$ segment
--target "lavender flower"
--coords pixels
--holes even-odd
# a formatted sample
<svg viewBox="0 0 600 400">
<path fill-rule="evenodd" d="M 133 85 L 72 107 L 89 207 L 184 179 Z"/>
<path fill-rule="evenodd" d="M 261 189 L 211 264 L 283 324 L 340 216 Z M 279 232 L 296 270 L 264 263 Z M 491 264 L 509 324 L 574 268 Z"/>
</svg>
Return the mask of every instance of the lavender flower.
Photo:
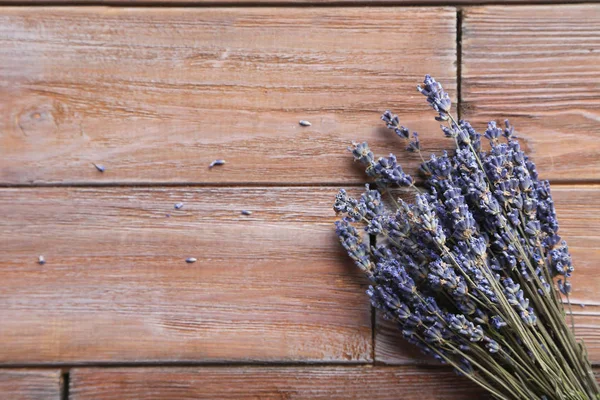
<svg viewBox="0 0 600 400">
<path fill-rule="evenodd" d="M 422 94 L 427 97 L 427 102 L 431 105 L 433 109 L 439 113 L 439 116 L 435 120 L 443 121 L 447 121 L 449 117 L 449 113 L 451 108 L 451 101 L 448 94 L 443 89 L 441 84 L 435 81 L 430 75 L 426 75 L 424 80 L 423 87 L 417 86 L 418 91 Z"/>
<path fill-rule="evenodd" d="M 401 186 L 410 186 L 412 183 L 412 177 L 404 173 L 401 167 L 397 162 L 396 157 L 391 153 L 387 158 L 383 157 L 379 158 L 377 162 L 373 164 L 372 172 L 372 176 L 375 177 L 377 182 L 384 186 L 394 185 Z"/>
<path fill-rule="evenodd" d="M 455 139 L 456 151 L 432 156 L 421 164 L 422 187 L 417 189 L 411 176 L 404 172 L 395 155 L 376 158 L 367 143 L 354 143 L 349 148 L 355 160 L 361 163 L 374 185 L 368 185 L 360 198 L 352 198 L 343 188 L 337 195 L 333 209 L 343 217 L 336 224 L 336 232 L 344 248 L 372 283 L 367 292 L 374 307 L 397 324 L 402 337 L 442 362 L 449 364 L 500 399 L 597 399 L 600 392 L 584 352 L 565 323 L 561 294 L 568 302 L 574 268 L 567 245 L 558 234 L 559 227 L 548 181 L 539 181 L 535 165 L 521 149 L 513 126 L 507 120 L 502 129 L 492 120 L 483 135 L 491 143 L 490 151 L 482 151 L 481 136 L 467 121 L 458 120 L 451 115 L 451 100 L 440 84 L 428 74 L 419 90 L 438 114 L 435 119 L 442 122 L 443 135 Z M 407 151 L 421 154 L 421 144 L 416 131 L 410 140 L 409 130 L 401 125 L 398 116 L 386 111 L 381 118 L 389 129 L 408 142 Z M 416 191 L 414 203 L 408 203 L 391 195 L 393 187 L 408 187 Z"/>
<path fill-rule="evenodd" d="M 409 144 L 407 148 L 408 151 L 413 152 L 420 152 L 420 143 L 417 132 L 413 132 L 413 140 L 409 142 Z"/>
<path fill-rule="evenodd" d="M 393 130 L 400 137 L 405 139 L 409 139 L 409 133 L 408 129 L 403 126 L 400 126 L 399 120 L 398 116 L 391 113 L 392 112 L 388 110 L 383 113 L 381 118 L 386 124 L 387 128 Z"/>
</svg>

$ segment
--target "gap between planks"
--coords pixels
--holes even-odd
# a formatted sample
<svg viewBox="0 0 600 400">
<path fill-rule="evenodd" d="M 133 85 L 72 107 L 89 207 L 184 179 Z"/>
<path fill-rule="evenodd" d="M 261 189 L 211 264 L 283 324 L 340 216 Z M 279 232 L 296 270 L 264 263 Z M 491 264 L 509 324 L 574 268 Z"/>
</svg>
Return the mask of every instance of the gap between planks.
<svg viewBox="0 0 600 400">
<path fill-rule="evenodd" d="M 409 8 L 432 7 L 448 7 L 465 8 L 485 6 L 507 6 L 511 7 L 530 6 L 593 4 L 599 4 L 600 0 L 576 0 L 572 1 L 560 0 L 527 0 L 523 1 L 515 0 L 492 0 L 488 1 L 454 0 L 443 1 L 393 0 L 388 1 L 376 0 L 372 1 L 364 0 L 321 0 L 260 1 L 208 1 L 192 0 L 188 2 L 182 1 L 170 1 L 166 0 L 150 1 L 145 0 L 141 1 L 95 0 L 86 1 L 52 0 L 48 1 L 40 0 L 22 1 L 0 0 L 0 6 L 23 7 L 96 7 L 100 6 L 130 8 L 260 8 L 280 7 L 291 8 L 332 8 L 355 7 L 387 7 L 391 8 L 398 7 Z"/>
<path fill-rule="evenodd" d="M 354 368 L 362 366 L 405 367 L 429 368 L 433 370 L 440 369 L 445 369 L 448 367 L 443 365 L 410 363 L 404 364 L 396 364 L 382 363 L 375 361 L 353 361 L 347 362 L 327 361 L 319 362 L 309 361 L 305 362 L 299 361 L 258 361 L 254 362 L 244 361 L 226 361 L 220 362 L 216 361 L 146 361 L 124 362 L 104 362 L 100 361 L 88 362 L 76 362 L 28 363 L 22 363 L 0 364 L 0 372 L 4 370 L 19 369 L 36 369 L 51 370 L 59 368 L 63 370 L 63 374 L 68 374 L 72 368 L 103 368 L 107 369 L 116 368 L 132 368 L 189 367 L 208 368 L 220 367 L 224 368 L 233 367 L 306 367 L 318 368 L 335 367 Z"/>
<path fill-rule="evenodd" d="M 50 183 L 28 184 L 0 184 L 0 189 L 21 189 L 25 190 L 43 188 L 137 188 L 152 188 L 156 187 L 173 188 L 188 188 L 192 189 L 199 188 L 318 188 L 337 187 L 341 188 L 362 187 L 366 184 L 371 182 L 365 179 L 365 182 L 351 182 L 347 183 L 329 182 L 313 183 L 315 182 L 280 183 L 226 182 L 222 183 L 210 182 L 167 182 L 163 183 L 151 182 L 133 182 L 129 183 L 119 182 L 110 183 L 104 182 L 70 183 Z M 566 188 L 578 186 L 584 188 L 591 188 L 600 186 L 600 179 L 596 180 L 564 180 L 550 180 L 551 188 Z M 422 188 L 422 184 L 417 183 L 415 186 Z"/>
</svg>

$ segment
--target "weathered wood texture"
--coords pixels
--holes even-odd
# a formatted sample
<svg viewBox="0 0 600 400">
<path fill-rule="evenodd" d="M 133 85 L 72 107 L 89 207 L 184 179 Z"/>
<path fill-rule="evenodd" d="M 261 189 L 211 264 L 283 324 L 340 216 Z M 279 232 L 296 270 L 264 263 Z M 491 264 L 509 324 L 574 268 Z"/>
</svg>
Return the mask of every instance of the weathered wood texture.
<svg viewBox="0 0 600 400">
<path fill-rule="evenodd" d="M 108 369 L 76 368 L 71 373 L 71 400 L 119 400 L 152 398 L 177 399 L 324 399 L 362 399 L 371 398 L 380 400 L 391 399 L 448 400 L 484 398 L 477 386 L 447 370 L 426 370 L 413 367 L 279 367 L 218 367 L 196 368 L 128 368 Z"/>
<path fill-rule="evenodd" d="M 0 242 L 4 251 L 0 252 L 0 363 L 43 363 L 185 361 L 305 361 L 366 362 L 372 360 L 371 310 L 365 295 L 366 281 L 346 259 L 335 237 L 331 204 L 337 188 L 100 188 L 13 188 L 0 190 Z M 40 253 L 48 262 L 42 266 L 36 262 Z M 184 262 L 190 256 L 199 259 L 194 265 Z M 181 210 L 173 210 L 175 202 L 185 202 Z M 254 211 L 250 217 L 239 214 L 242 209 Z"/>
<path fill-rule="evenodd" d="M 569 181 L 575 180 L 600 181 L 600 134 L 598 129 L 600 118 L 600 10 L 600 4 L 513 7 L 482 7 L 465 9 L 462 30 L 462 99 L 463 117 L 471 118 L 479 125 L 489 120 L 509 118 L 524 139 L 525 147 L 534 157 L 542 174 L 548 177 Z"/>
<path fill-rule="evenodd" d="M 0 253 L 0 266 L 3 278 L 0 282 L 0 317 L 2 321 L 0 359 L 1 363 L 179 361 L 279 361 L 294 360 L 367 362 L 372 360 L 370 308 L 364 291 L 367 283 L 344 256 L 333 233 L 331 202 L 338 188 L 189 188 L 25 188 L 0 190 L 0 208 L 6 212 L 0 220 L 0 240 L 7 251 Z M 600 186 L 554 188 L 564 238 L 571 240 L 575 267 L 573 303 L 588 305 L 584 309 L 576 306 L 578 332 L 586 341 L 593 359 L 600 360 L 598 275 L 595 270 L 600 254 Z M 378 361 L 396 362 L 386 334 L 377 329 Z M 36 263 L 38 255 L 45 255 L 47 262 L 43 267 Z M 185 264 L 186 257 L 198 257 L 196 264 Z M 182 210 L 173 210 L 174 202 L 185 202 Z M 242 208 L 255 212 L 250 217 L 239 214 Z M 397 362 L 414 362 L 408 356 Z"/>
<path fill-rule="evenodd" d="M 405 147 L 378 119 L 388 107 L 403 113 L 403 123 L 420 131 L 429 130 L 432 135 L 422 135 L 427 147 L 436 150 L 451 144 L 441 134 L 433 112 L 414 88 L 428 72 L 444 83 L 451 94 L 456 94 L 456 10 L 452 8 L 212 8 L 206 9 L 43 8 L 0 9 L 0 149 L 0 184 L 103 182 L 108 183 L 173 182 L 286 183 L 361 182 L 362 176 L 345 150 L 351 140 L 368 140 L 380 154 Z M 216 158 L 227 159 L 227 165 L 210 170 L 206 167 Z M 103 164 L 107 171 L 101 175 L 91 163 Z M 298 126 L 300 118 L 313 122 L 311 127 Z M 409 163 L 415 167 L 418 157 L 412 155 Z"/>
<path fill-rule="evenodd" d="M 572 279 L 573 289 L 571 300 L 573 304 L 573 313 L 575 317 L 577 335 L 585 341 L 591 360 L 596 364 L 600 363 L 600 294 L 598 290 L 600 286 L 600 275 L 597 268 L 600 263 L 600 186 L 596 185 L 582 186 L 562 186 L 554 185 L 552 193 L 555 201 L 560 224 L 560 232 L 562 237 L 568 241 L 573 259 L 573 264 L 576 269 Z M 425 357 L 398 337 L 397 329 L 390 323 L 378 317 L 376 326 L 375 349 L 375 361 L 393 364 L 401 364 L 428 363 L 434 361 Z"/>
<path fill-rule="evenodd" d="M 54 370 L 15 369 L 2 369 L 0 372 L 0 398 L 10 400 L 61 400 L 61 391 L 60 370 Z"/>
</svg>

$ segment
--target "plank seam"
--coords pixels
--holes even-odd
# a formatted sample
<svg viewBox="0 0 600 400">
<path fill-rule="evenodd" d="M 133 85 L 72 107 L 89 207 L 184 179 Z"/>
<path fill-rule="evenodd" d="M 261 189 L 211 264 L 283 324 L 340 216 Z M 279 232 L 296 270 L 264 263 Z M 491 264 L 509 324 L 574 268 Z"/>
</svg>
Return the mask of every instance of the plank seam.
<svg viewBox="0 0 600 400">
<path fill-rule="evenodd" d="M 92 362 L 36 363 L 30 363 L 0 364 L 0 370 L 23 368 L 50 369 L 62 368 L 68 371 L 73 368 L 85 368 L 89 367 L 100 368 L 118 368 L 141 367 L 247 367 L 334 367 L 348 367 L 373 366 L 373 362 L 366 360 L 365 361 L 331 362 L 316 362 L 312 361 L 308 362 L 296 361 L 274 361 L 270 362 L 260 361 L 253 362 L 249 361 L 233 361 L 215 362 L 193 361 L 147 361 L 125 362 Z M 412 366 L 414 363 L 398 364 L 399 365 Z"/>
<path fill-rule="evenodd" d="M 67 370 L 61 373 L 60 382 L 60 400 L 69 400 L 70 380 L 70 372 L 71 371 Z"/>
<path fill-rule="evenodd" d="M 459 8 L 457 9 L 456 24 L 456 58 L 457 68 L 456 72 L 457 90 L 457 112 L 459 120 L 462 118 L 462 36 L 463 14 L 463 10 Z"/>
<path fill-rule="evenodd" d="M 415 2 L 366 0 L 348 1 L 325 0 L 316 2 L 310 1 L 299 3 L 293 3 L 281 1 L 247 2 L 221 2 L 217 1 L 203 2 L 196 1 L 188 2 L 177 1 L 171 2 L 166 1 L 154 2 L 143 1 L 132 3 L 120 1 L 76 1 L 72 2 L 64 1 L 35 1 L 28 2 L 7 0 L 9 1 L 0 1 L 0 6 L 29 7 L 96 7 L 100 6 L 130 8 L 215 8 L 267 8 L 274 7 L 297 8 L 309 8 L 370 7 L 396 7 L 413 8 L 436 7 L 456 7 L 507 6 L 511 7 L 530 6 L 592 4 L 600 4 L 600 0 L 577 0 L 570 2 L 563 0 L 543 0 L 537 1 L 533 0 L 516 3 L 493 0 L 488 2 L 448 1 L 431 1 Z"/>
<path fill-rule="evenodd" d="M 69 371 L 60 377 L 62 381 L 66 375 L 70 383 L 70 369 L 78 368 L 164 368 L 184 368 L 188 367 L 201 368 L 208 368 L 219 367 L 223 368 L 236 367 L 303 367 L 312 368 L 343 367 L 350 368 L 375 366 L 379 367 L 383 366 L 392 367 L 413 367 L 433 369 L 444 369 L 448 367 L 442 364 L 426 363 L 422 361 L 390 362 L 381 361 L 373 362 L 368 361 L 360 362 L 300 362 L 296 361 L 266 362 L 200 362 L 125 362 L 121 363 L 117 362 L 92 362 L 70 363 L 50 363 L 38 364 L 34 363 L 24 364 L 4 364 L 0 365 L 0 371 L 19 368 L 38 369 L 50 369 L 63 368 Z M 600 367 L 600 361 L 591 361 L 592 367 Z"/>
<path fill-rule="evenodd" d="M 339 362 L 331 363 L 303 363 L 293 362 L 271 363 L 234 362 L 226 363 L 156 363 L 149 364 L 142 362 L 137 362 L 133 363 L 114 363 L 106 364 L 100 363 L 72 364 L 68 366 L 62 365 L 46 365 L 38 366 L 31 364 L 19 367 L 0 365 L 0 371 L 18 368 L 38 369 L 48 369 L 65 368 L 67 372 L 61 373 L 61 400 L 69 399 L 71 383 L 71 374 L 73 369 L 93 368 L 98 369 L 137 368 L 221 368 L 225 369 L 230 368 L 267 368 L 271 367 L 278 368 L 345 368 L 350 369 L 370 367 L 374 366 L 372 362 L 356 363 L 343 363 Z M 375 366 L 390 368 L 414 368 L 437 370 L 444 370 L 450 368 L 446 365 L 441 364 L 407 363 L 384 363 L 380 362 Z M 67 390 L 66 397 L 63 388 Z"/>
<path fill-rule="evenodd" d="M 377 360 L 376 359 L 376 352 L 375 348 L 376 344 L 376 330 L 377 326 L 376 315 L 377 311 L 375 307 L 372 305 L 370 305 L 371 309 L 371 354 L 372 364 L 376 364 Z"/>
<path fill-rule="evenodd" d="M 147 182 L 125 183 L 114 182 L 112 183 L 96 182 L 74 183 L 47 183 L 25 184 L 0 184 L 0 189 L 24 189 L 47 188 L 99 188 L 103 187 L 126 188 L 146 188 L 150 187 L 199 188 L 273 188 L 328 187 L 364 187 L 368 180 L 357 182 L 285 182 L 281 183 L 275 182 Z M 552 186 L 596 186 L 600 184 L 600 179 L 581 180 L 571 179 L 567 180 L 563 179 L 549 180 Z M 422 187 L 421 183 L 417 182 L 415 186 Z"/>
</svg>

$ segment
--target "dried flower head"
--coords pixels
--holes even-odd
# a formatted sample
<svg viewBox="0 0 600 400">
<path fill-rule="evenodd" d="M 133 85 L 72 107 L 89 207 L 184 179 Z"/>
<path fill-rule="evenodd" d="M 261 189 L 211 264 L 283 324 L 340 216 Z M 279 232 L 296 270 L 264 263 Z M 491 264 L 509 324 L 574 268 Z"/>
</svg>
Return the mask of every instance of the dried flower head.
<svg viewBox="0 0 600 400">
<path fill-rule="evenodd" d="M 439 116 L 435 118 L 440 121 L 447 121 L 449 117 L 449 111 L 450 113 L 452 103 L 448 94 L 443 89 L 442 85 L 429 75 L 426 75 L 422 86 L 417 86 L 417 90 L 422 94 L 427 97 L 427 100 L 433 109 L 439 113 Z"/>
</svg>

